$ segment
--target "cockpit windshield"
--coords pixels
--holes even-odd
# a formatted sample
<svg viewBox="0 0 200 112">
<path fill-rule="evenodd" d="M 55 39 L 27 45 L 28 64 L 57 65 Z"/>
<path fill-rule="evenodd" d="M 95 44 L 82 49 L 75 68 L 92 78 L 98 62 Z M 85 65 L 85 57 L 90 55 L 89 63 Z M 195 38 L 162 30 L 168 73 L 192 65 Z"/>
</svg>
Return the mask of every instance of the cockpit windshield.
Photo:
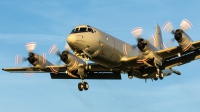
<svg viewBox="0 0 200 112">
<path fill-rule="evenodd" d="M 89 27 L 78 27 L 74 29 L 70 32 L 73 33 L 78 33 L 89 32 L 94 33 L 93 29 Z"/>
</svg>

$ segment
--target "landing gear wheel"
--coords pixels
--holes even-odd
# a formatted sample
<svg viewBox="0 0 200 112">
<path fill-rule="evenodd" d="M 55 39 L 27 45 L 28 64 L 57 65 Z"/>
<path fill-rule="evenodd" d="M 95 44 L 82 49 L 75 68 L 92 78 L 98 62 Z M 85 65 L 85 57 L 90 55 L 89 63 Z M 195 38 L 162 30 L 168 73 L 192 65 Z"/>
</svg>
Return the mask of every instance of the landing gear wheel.
<svg viewBox="0 0 200 112">
<path fill-rule="evenodd" d="M 158 79 L 159 75 L 157 74 L 155 74 L 154 79 L 156 82 Z"/>
<path fill-rule="evenodd" d="M 161 81 L 164 77 L 164 74 L 162 73 L 160 73 L 159 78 Z"/>
<path fill-rule="evenodd" d="M 79 83 L 78 86 L 79 91 L 82 91 L 83 89 L 83 84 L 81 83 Z"/>
<path fill-rule="evenodd" d="M 84 82 L 83 85 L 84 90 L 88 90 L 89 86 L 87 82 Z"/>
<path fill-rule="evenodd" d="M 159 79 L 156 77 L 154 77 L 154 80 L 157 81 Z"/>
</svg>

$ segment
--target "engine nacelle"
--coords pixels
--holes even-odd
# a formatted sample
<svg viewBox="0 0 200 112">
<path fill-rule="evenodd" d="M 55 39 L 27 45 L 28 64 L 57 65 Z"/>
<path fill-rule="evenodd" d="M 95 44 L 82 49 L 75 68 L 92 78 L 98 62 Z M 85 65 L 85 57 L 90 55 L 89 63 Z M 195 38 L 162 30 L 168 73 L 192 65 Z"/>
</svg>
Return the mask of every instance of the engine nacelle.
<svg viewBox="0 0 200 112">
<path fill-rule="evenodd" d="M 152 50 L 149 48 L 149 44 L 147 40 L 146 42 L 146 40 L 142 38 L 138 38 L 137 42 L 138 40 L 137 46 L 141 52 L 145 55 L 150 54 L 148 53 Z"/>
<path fill-rule="evenodd" d="M 29 57 L 27 59 L 29 62 L 31 64 L 35 67 L 33 68 L 42 69 L 47 65 L 50 65 L 50 61 L 49 63 L 46 59 L 45 60 L 46 56 L 44 53 L 43 56 L 41 56 L 35 53 L 30 52 L 29 55 Z"/>
<path fill-rule="evenodd" d="M 80 77 L 85 77 L 86 73 L 85 75 L 86 70 L 86 66 L 85 66 L 86 64 L 84 60 L 83 62 L 83 60 L 68 52 L 66 55 L 66 53 L 62 53 L 61 58 L 62 61 L 65 62 L 65 63 L 67 67 L 67 72 L 69 72 L 73 74 L 74 75 L 80 75 Z"/>
<path fill-rule="evenodd" d="M 185 52 L 191 48 L 192 48 L 192 40 L 183 30 L 179 29 L 177 29 L 174 33 L 174 37 L 175 39 L 178 43 L 182 49 L 183 52 Z"/>
</svg>

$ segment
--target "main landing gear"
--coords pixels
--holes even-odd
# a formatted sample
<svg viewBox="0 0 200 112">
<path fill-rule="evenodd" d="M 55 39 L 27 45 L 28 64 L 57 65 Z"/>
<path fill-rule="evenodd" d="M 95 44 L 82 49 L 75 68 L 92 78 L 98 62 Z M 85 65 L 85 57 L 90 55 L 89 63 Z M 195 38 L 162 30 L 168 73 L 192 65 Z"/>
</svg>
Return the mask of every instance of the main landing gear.
<svg viewBox="0 0 200 112">
<path fill-rule="evenodd" d="M 157 72 L 155 75 L 154 80 L 158 80 L 158 77 L 161 81 L 164 77 L 164 75 L 160 69 L 160 66 L 157 64 L 155 64 L 155 65 Z"/>
<path fill-rule="evenodd" d="M 155 74 L 154 79 L 156 82 L 158 79 L 158 77 L 161 81 L 164 77 L 164 74 L 159 70 L 158 69 L 158 73 Z"/>
<path fill-rule="evenodd" d="M 81 92 L 84 88 L 84 90 L 88 90 L 89 88 L 89 87 L 88 83 L 83 80 L 82 79 L 82 84 L 81 81 L 78 85 L 79 92 L 80 90 Z"/>
</svg>

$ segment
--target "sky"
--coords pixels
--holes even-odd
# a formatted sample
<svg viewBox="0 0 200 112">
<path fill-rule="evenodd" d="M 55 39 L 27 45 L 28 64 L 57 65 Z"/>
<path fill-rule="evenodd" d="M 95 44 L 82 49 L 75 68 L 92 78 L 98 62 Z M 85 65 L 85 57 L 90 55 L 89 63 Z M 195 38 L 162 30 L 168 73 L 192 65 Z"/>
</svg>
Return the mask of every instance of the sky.
<svg viewBox="0 0 200 112">
<path fill-rule="evenodd" d="M 15 57 L 18 53 L 23 56 L 28 56 L 25 46 L 26 42 L 36 42 L 37 46 L 35 52 L 39 54 L 47 53 L 52 44 L 57 44 L 60 50 L 63 50 L 65 45 L 67 36 L 75 26 L 82 24 L 88 24 L 101 30 L 132 45 L 136 44 L 135 38 L 130 33 L 131 29 L 140 26 L 144 28 L 143 37 L 148 38 L 154 33 L 156 24 L 162 27 L 165 22 L 170 20 L 175 28 L 179 28 L 180 23 L 182 19 L 187 19 L 193 24 L 193 28 L 185 32 L 195 41 L 200 40 L 200 15 L 198 12 L 200 9 L 200 1 L 196 0 L 191 1 L 173 0 L 117 0 L 113 1 L 103 0 L 56 0 L 35 0 L 31 1 L 23 0 L 0 0 L 0 68 L 15 67 Z M 173 74 L 167 77 L 162 80 L 154 81 L 149 80 L 145 81 L 137 78 L 129 79 L 126 74 L 122 74 L 122 80 L 113 81 L 107 80 L 86 80 L 89 84 L 89 90 L 80 92 L 77 87 L 78 83 L 82 80 L 77 80 L 51 79 L 49 73 L 39 73 L 29 77 L 21 73 L 10 73 L 0 70 L 0 112 L 45 112 L 43 111 L 52 112 L 95 112 L 111 111 L 120 112 L 142 112 L 146 111 L 151 112 L 167 112 L 171 111 L 182 112 L 186 112 L 190 111 L 195 112 L 200 112 L 200 87 L 199 60 L 180 66 L 173 68 L 181 71 L 182 75 L 180 76 Z M 47 54 L 47 58 L 50 62 L 54 63 L 59 60 L 57 56 Z M 174 36 L 163 31 L 163 38 L 166 42 Z M 27 62 L 19 65 L 19 67 L 28 66 Z"/>
</svg>

